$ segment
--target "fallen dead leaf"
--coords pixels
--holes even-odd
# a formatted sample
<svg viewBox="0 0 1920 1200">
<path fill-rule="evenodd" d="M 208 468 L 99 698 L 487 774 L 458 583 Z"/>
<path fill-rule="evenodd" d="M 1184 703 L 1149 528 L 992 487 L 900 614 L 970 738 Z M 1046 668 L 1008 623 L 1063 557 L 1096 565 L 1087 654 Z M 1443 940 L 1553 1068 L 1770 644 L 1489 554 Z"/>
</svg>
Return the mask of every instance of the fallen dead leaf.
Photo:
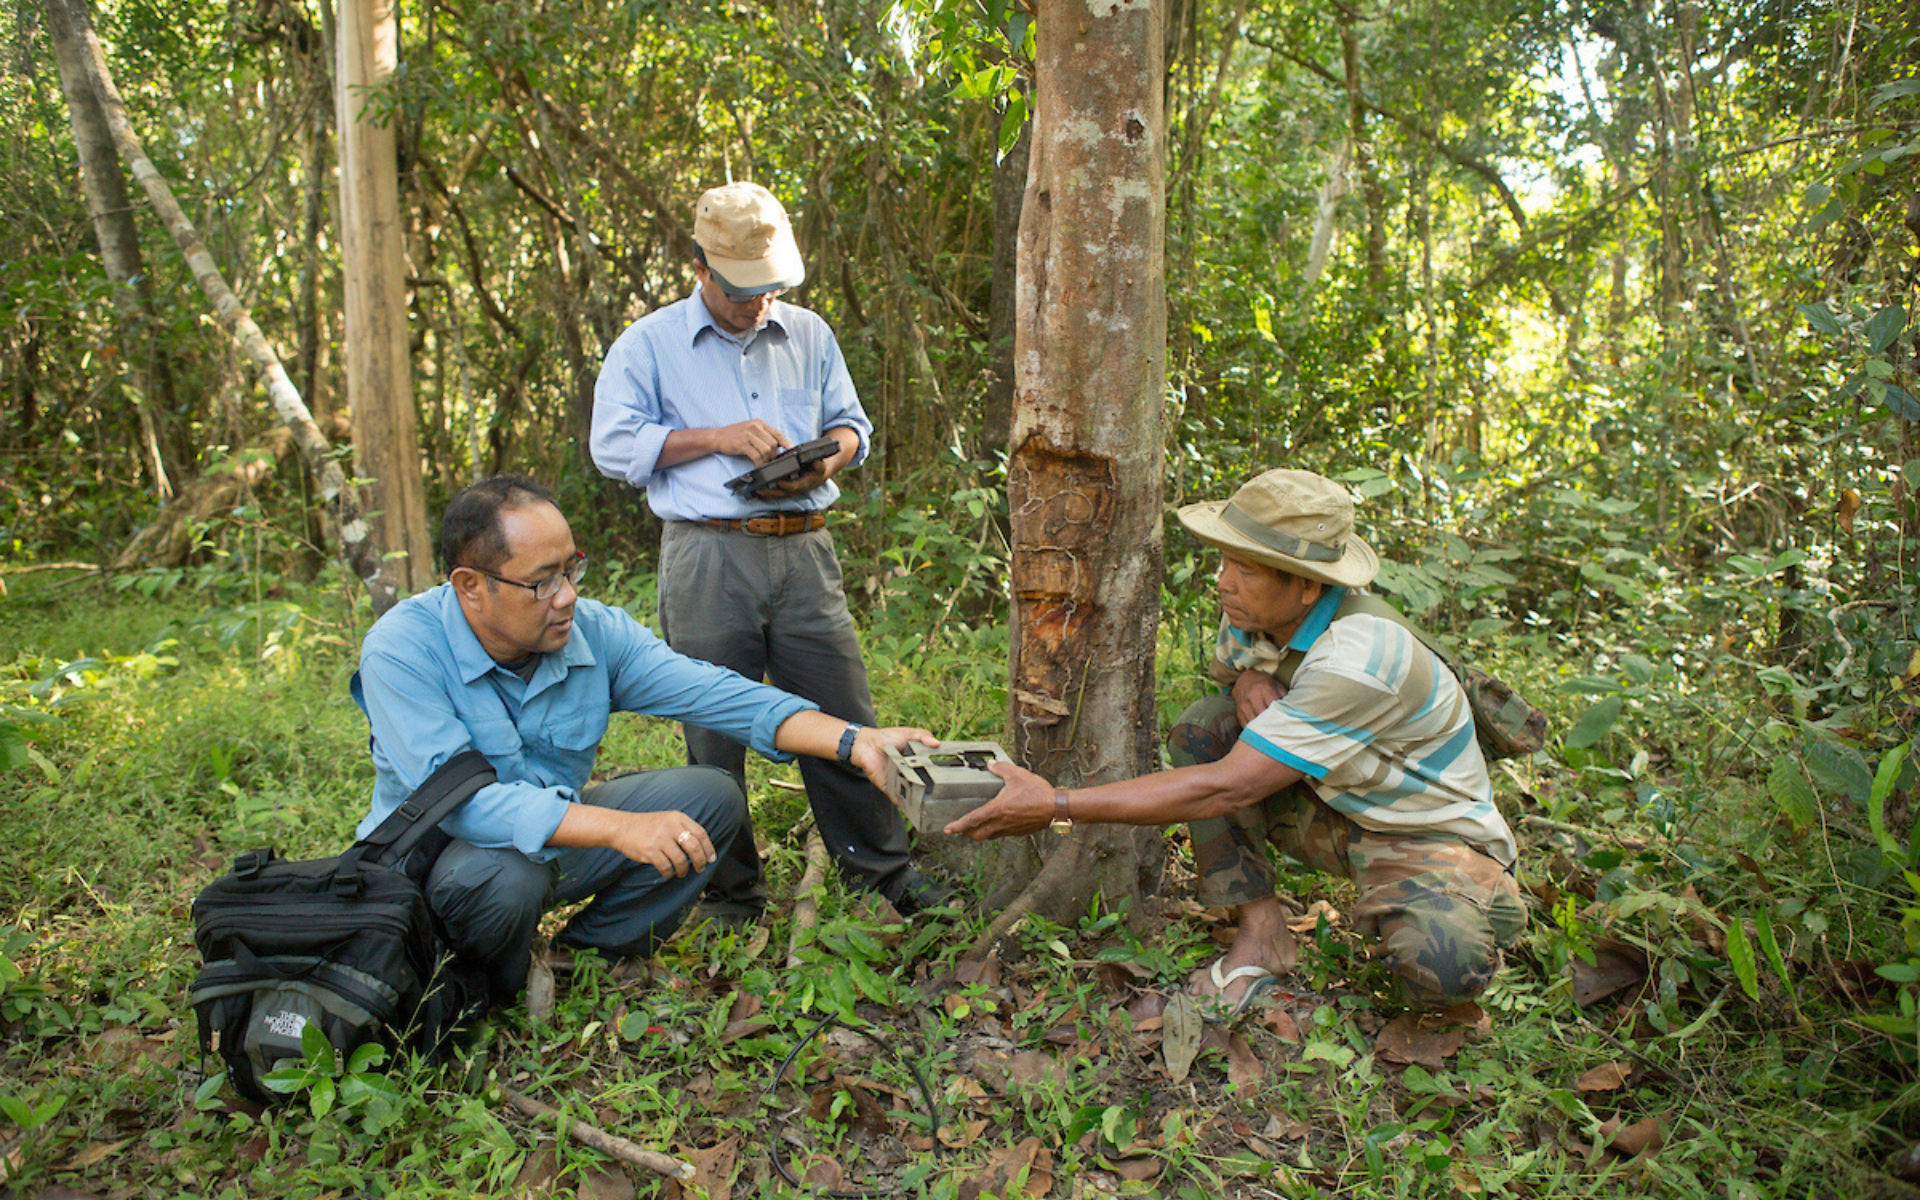
<svg viewBox="0 0 1920 1200">
<path fill-rule="evenodd" d="M 1164 1014 L 1168 999 L 1166 994 L 1149 990 L 1141 994 L 1128 1004 L 1124 1010 L 1132 1023 L 1135 1031 L 1143 1031 L 1145 1022 L 1159 1020 Z"/>
<path fill-rule="evenodd" d="M 940 1128 L 940 1139 L 943 1144 L 954 1149 L 961 1149 L 972 1145 L 985 1131 L 989 1123 L 985 1120 L 950 1122 Z"/>
<path fill-rule="evenodd" d="M 1691 905 L 1687 911 L 1687 918 L 1694 941 L 1716 958 L 1725 958 L 1727 937 L 1723 918 L 1703 902 L 1694 886 L 1689 884 L 1681 893 L 1681 899 L 1689 901 Z"/>
<path fill-rule="evenodd" d="M 1014 1146 L 1000 1148 L 992 1154 L 978 1176 L 962 1183 L 958 1190 L 959 1200 L 975 1200 L 984 1194 L 999 1197 L 1022 1195 L 1037 1200 L 1051 1190 L 1051 1153 L 1042 1147 L 1037 1137 L 1029 1137 Z"/>
<path fill-rule="evenodd" d="M 1485 1194 L 1485 1186 L 1479 1178 L 1467 1165 L 1456 1162 L 1450 1166 L 1450 1176 L 1456 1190 L 1462 1195 L 1471 1197 Z"/>
<path fill-rule="evenodd" d="M 71 1158 L 67 1166 L 68 1170 L 81 1171 L 93 1166 L 111 1156 L 127 1144 L 130 1139 L 121 1139 L 113 1142 L 97 1141 L 90 1142 L 85 1149 Z"/>
<path fill-rule="evenodd" d="M 725 1027 L 722 1034 L 723 1042 L 730 1043 L 762 1033 L 772 1027 L 772 1021 L 756 1018 L 729 1022 Z"/>
<path fill-rule="evenodd" d="M 515 1194 L 524 1200 L 557 1195 L 560 1189 L 559 1176 L 561 1168 L 555 1148 L 550 1142 L 539 1146 L 529 1155 L 512 1185 Z"/>
<path fill-rule="evenodd" d="M 1183 991 L 1170 997 L 1166 1010 L 1162 1047 L 1169 1078 L 1175 1084 L 1184 1081 L 1199 1050 L 1202 1022 L 1194 998 Z"/>
<path fill-rule="evenodd" d="M 1281 1008 L 1272 1008 L 1264 1011 L 1257 1021 L 1283 1040 L 1297 1044 L 1303 1041 L 1302 1035 L 1291 1013 Z"/>
<path fill-rule="evenodd" d="M 971 1061 L 972 1073 L 982 1086 L 992 1092 L 1004 1094 L 1008 1089 L 1010 1073 L 1010 1061 L 1006 1055 L 992 1050 L 981 1050 L 976 1052 Z"/>
<path fill-rule="evenodd" d="M 1582 1092 L 1601 1092 L 1617 1090 L 1625 1086 L 1631 1073 L 1631 1064 L 1623 1061 L 1603 1064 L 1587 1071 L 1576 1082 L 1576 1089 Z"/>
<path fill-rule="evenodd" d="M 1320 918 L 1324 916 L 1329 926 L 1337 926 L 1343 917 L 1340 911 L 1323 899 L 1314 901 L 1304 913 L 1297 917 L 1289 918 L 1287 922 L 1289 929 L 1295 933 L 1312 933 L 1318 929 Z"/>
<path fill-rule="evenodd" d="M 761 1012 L 764 1006 L 764 1000 L 759 994 L 748 991 L 736 991 L 728 1011 L 728 1021 L 730 1025 L 748 1020 Z"/>
<path fill-rule="evenodd" d="M 1446 1059 L 1458 1051 L 1466 1039 L 1466 1030 L 1456 1027 L 1442 1031 L 1424 1029 L 1415 1013 L 1403 1013 L 1389 1022 L 1381 1029 L 1375 1044 L 1376 1055 L 1388 1061 L 1403 1064 L 1418 1064 L 1431 1070 L 1443 1070 Z"/>
<path fill-rule="evenodd" d="M 1592 945 L 1595 961 L 1591 965 L 1576 957 L 1573 963 L 1574 997 L 1577 1006 L 1586 1007 L 1625 989 L 1639 987 L 1647 981 L 1647 958 L 1642 950 L 1618 939 L 1608 937 L 1597 939 Z"/>
<path fill-rule="evenodd" d="M 1612 1118 L 1601 1126 L 1599 1133 L 1609 1148 L 1629 1158 L 1656 1153 L 1665 1145 L 1665 1127 L 1662 1117 L 1654 1116 L 1624 1127 L 1619 1118 Z"/>
<path fill-rule="evenodd" d="M 1436 1011 L 1421 1014 L 1421 1023 L 1424 1028 L 1437 1030 L 1455 1026 L 1463 1027 L 1475 1041 L 1490 1035 L 1492 1028 L 1491 1018 L 1476 1002 L 1468 1001 Z"/>
<path fill-rule="evenodd" d="M 802 1168 L 799 1173 L 802 1182 L 829 1191 L 841 1190 L 845 1181 L 844 1171 L 839 1162 L 818 1154 L 810 1155 L 802 1161 Z"/>
<path fill-rule="evenodd" d="M 955 974 L 957 981 L 964 985 L 978 984 L 989 989 L 999 987 L 1001 977 L 1001 963 L 997 954 L 990 954 L 981 959 L 964 961 L 957 966 Z"/>
<path fill-rule="evenodd" d="M 611 1163 L 582 1164 L 573 1195 L 576 1200 L 635 1200 L 636 1192 L 634 1185 L 624 1169 Z"/>
<path fill-rule="evenodd" d="M 1311 1132 L 1311 1128 L 1307 1122 L 1276 1112 L 1271 1114 L 1268 1122 L 1261 1134 L 1268 1139 L 1287 1140 L 1303 1140 Z"/>
<path fill-rule="evenodd" d="M 1131 986 L 1139 980 L 1153 978 L 1154 970 L 1143 964 L 1131 961 L 1107 961 L 1099 964 L 1095 969 L 1095 977 L 1108 989 L 1118 991 Z"/>
<path fill-rule="evenodd" d="M 1230 1083 L 1240 1086 L 1258 1086 L 1265 1078 L 1265 1067 L 1244 1038 L 1235 1032 L 1227 1040 L 1228 1076 Z"/>
<path fill-rule="evenodd" d="M 1064 1082 L 1064 1064 L 1044 1052 L 1033 1050 L 1025 1050 L 1015 1055 L 1009 1064 L 1009 1079 L 1024 1088 L 1031 1088 L 1042 1085 L 1051 1079 Z"/>
<path fill-rule="evenodd" d="M 740 1137 L 734 1135 L 709 1148 L 681 1151 L 680 1157 L 694 1167 L 695 1173 L 690 1183 L 692 1190 L 710 1200 L 730 1200 L 734 1183 L 738 1172 L 738 1153 L 741 1143 Z"/>
<path fill-rule="evenodd" d="M 1155 1179 L 1160 1175 L 1162 1168 L 1161 1160 L 1148 1156 L 1116 1160 L 1110 1164 L 1113 1171 L 1124 1180 L 1138 1182 Z"/>
</svg>

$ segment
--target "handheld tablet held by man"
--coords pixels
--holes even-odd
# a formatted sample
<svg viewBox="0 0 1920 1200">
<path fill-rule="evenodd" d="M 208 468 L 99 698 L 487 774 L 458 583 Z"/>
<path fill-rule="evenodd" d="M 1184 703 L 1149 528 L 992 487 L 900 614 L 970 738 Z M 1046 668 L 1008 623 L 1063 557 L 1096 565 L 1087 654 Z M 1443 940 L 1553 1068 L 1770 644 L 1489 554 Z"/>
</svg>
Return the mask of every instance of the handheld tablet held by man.
<svg viewBox="0 0 1920 1200">
<path fill-rule="evenodd" d="M 765 463 L 728 481 L 727 486 L 734 493 L 756 494 L 762 489 L 801 473 L 818 461 L 828 458 L 841 450 L 841 444 L 832 436 L 824 436 L 787 449 Z"/>
</svg>

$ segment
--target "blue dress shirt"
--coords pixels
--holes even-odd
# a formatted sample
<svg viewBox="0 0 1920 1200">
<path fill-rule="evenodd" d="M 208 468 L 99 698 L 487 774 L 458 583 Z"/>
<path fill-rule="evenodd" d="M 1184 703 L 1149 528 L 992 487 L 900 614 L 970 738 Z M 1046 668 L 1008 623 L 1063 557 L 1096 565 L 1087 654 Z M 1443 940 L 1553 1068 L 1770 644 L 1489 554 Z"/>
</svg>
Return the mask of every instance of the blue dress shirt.
<svg viewBox="0 0 1920 1200">
<path fill-rule="evenodd" d="M 589 446 L 593 462 L 605 474 L 646 490 L 650 507 L 663 521 L 739 518 L 770 512 L 826 510 L 840 494 L 832 479 L 809 492 L 768 501 L 730 492 L 724 484 L 755 465 L 740 455 L 710 454 L 662 470 L 655 467 L 669 432 L 721 427 L 757 418 L 776 427 L 796 446 L 840 425 L 855 430 L 861 444 L 853 462 L 865 460 L 873 427 L 859 401 L 835 337 L 826 322 L 807 309 L 774 301 L 764 327 L 737 337 L 719 328 L 697 292 L 636 321 L 611 345 L 597 380 Z"/>
<path fill-rule="evenodd" d="M 495 662 L 474 636 L 451 586 L 443 584 L 395 605 L 366 635 L 350 692 L 369 719 L 376 778 L 370 814 L 359 824 L 359 835 L 366 835 L 439 766 L 470 746 L 485 755 L 499 777 L 441 823 L 447 832 L 479 847 L 514 847 L 538 862 L 554 857 L 548 841 L 588 780 L 612 711 L 639 712 L 690 722 L 725 733 L 778 762 L 793 757 L 774 748 L 775 731 L 792 714 L 817 707 L 799 698 L 673 651 L 624 611 L 585 598 L 577 601 L 570 638 L 563 649 L 540 656 L 529 681 Z"/>
</svg>

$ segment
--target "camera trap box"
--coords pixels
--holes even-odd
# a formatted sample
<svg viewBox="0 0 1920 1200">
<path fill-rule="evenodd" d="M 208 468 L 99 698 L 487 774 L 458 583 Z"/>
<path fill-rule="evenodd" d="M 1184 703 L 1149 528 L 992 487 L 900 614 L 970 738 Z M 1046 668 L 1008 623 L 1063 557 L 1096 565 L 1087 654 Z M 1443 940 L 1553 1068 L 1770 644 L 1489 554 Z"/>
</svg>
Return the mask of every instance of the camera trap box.
<svg viewBox="0 0 1920 1200">
<path fill-rule="evenodd" d="M 997 743 L 984 741 L 946 741 L 936 748 L 910 741 L 902 750 L 886 749 L 888 790 L 916 830 L 922 833 L 939 833 L 946 825 L 993 799 L 1005 783 L 987 769 L 988 763 L 1012 761 Z"/>
</svg>

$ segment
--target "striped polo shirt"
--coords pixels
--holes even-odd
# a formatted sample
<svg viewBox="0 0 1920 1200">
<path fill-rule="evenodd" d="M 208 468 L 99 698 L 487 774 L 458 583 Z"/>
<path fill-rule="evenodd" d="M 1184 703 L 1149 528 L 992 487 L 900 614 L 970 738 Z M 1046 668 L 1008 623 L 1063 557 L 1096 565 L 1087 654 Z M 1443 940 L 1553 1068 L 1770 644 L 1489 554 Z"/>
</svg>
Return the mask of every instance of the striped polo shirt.
<svg viewBox="0 0 1920 1200">
<path fill-rule="evenodd" d="M 1493 803 L 1487 767 L 1476 740 L 1472 715 L 1463 689 L 1437 656 L 1401 625 L 1363 612 L 1332 621 L 1312 642 L 1287 694 L 1254 719 L 1242 733 L 1242 739 L 1272 758 L 1303 771 L 1322 800 L 1364 828 L 1384 833 L 1449 833 L 1473 843 L 1505 865 L 1518 857 L 1513 835 Z"/>
</svg>

